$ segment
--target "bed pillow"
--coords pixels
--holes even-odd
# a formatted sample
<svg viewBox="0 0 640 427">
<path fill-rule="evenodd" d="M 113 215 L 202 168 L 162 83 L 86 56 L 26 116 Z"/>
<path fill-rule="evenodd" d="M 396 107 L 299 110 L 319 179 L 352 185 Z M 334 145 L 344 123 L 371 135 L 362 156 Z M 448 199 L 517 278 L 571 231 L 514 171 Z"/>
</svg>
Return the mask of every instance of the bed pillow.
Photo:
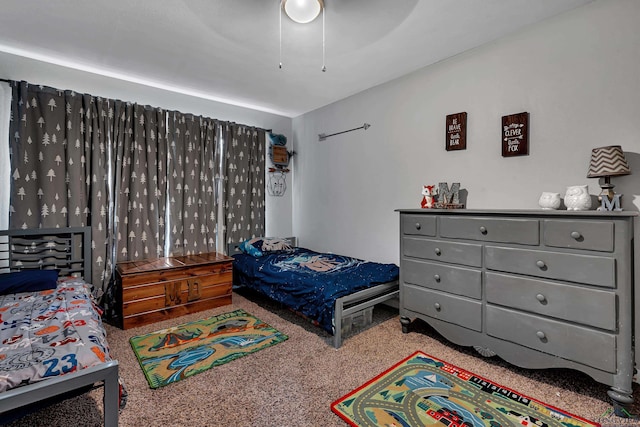
<svg viewBox="0 0 640 427">
<path fill-rule="evenodd" d="M 291 250 L 292 247 L 287 239 L 276 237 L 267 238 L 263 237 L 257 237 L 255 238 L 249 239 L 243 242 L 238 246 L 241 251 L 255 257 L 259 257 L 263 256 L 265 252 L 269 252 L 285 250 Z"/>
<path fill-rule="evenodd" d="M 41 291 L 51 289 L 55 289 L 57 285 L 58 274 L 58 270 L 23 270 L 23 271 L 0 274 L 0 295 L 4 295 L 13 293 Z"/>
<path fill-rule="evenodd" d="M 276 237 L 272 238 L 262 238 L 262 244 L 260 249 L 264 252 L 286 250 L 291 250 L 292 248 L 290 242 L 283 238 Z"/>
<path fill-rule="evenodd" d="M 242 242 L 238 247 L 242 252 L 250 255 L 255 257 L 259 257 L 263 256 L 263 254 L 261 250 L 253 244 L 254 240 L 257 240 L 255 239 L 249 239 L 247 240 Z"/>
</svg>

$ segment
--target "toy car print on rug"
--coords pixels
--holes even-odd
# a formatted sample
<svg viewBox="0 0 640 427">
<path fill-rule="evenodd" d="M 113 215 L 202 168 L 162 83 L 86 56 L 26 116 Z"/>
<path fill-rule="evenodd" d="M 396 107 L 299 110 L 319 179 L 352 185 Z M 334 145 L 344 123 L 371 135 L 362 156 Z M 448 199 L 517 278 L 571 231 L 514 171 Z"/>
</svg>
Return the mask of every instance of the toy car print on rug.
<svg viewBox="0 0 640 427">
<path fill-rule="evenodd" d="M 527 426 L 536 427 L 583 427 L 599 425 L 529 397 L 457 367 L 418 351 L 360 387 L 334 402 L 331 407 L 335 413 L 354 427 L 372 427 L 393 426 L 412 427 L 416 426 L 497 427 Z"/>
</svg>

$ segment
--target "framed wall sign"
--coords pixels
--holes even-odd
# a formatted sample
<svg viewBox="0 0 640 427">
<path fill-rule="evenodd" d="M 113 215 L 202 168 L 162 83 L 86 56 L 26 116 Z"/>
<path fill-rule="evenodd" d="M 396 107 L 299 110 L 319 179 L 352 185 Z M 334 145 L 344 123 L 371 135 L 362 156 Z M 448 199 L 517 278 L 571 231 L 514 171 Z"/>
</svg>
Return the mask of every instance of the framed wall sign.
<svg viewBox="0 0 640 427">
<path fill-rule="evenodd" d="M 505 116 L 502 117 L 502 156 L 507 157 L 525 155 L 529 155 L 529 145 L 528 134 L 529 130 L 528 121 L 529 114 L 526 112 L 519 113 Z"/>
<path fill-rule="evenodd" d="M 466 136 L 467 112 L 462 112 L 456 114 L 446 115 L 446 151 L 457 150 L 462 150 L 466 149 Z"/>
</svg>

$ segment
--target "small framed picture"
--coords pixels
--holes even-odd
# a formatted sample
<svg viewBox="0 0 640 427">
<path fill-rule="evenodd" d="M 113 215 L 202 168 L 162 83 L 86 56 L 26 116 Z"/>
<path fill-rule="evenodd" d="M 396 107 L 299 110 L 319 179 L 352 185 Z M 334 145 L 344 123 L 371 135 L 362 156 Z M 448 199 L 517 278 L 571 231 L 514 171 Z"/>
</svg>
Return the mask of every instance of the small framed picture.
<svg viewBox="0 0 640 427">
<path fill-rule="evenodd" d="M 529 129 L 528 122 L 529 114 L 526 112 L 519 113 L 505 116 L 502 117 L 502 156 L 505 157 L 528 155 L 529 153 L 529 142 L 528 137 Z"/>
<path fill-rule="evenodd" d="M 452 114 L 446 116 L 446 139 L 445 146 L 447 151 L 458 150 L 462 150 L 466 149 L 466 136 L 467 112 L 462 112 L 460 113 Z"/>
</svg>

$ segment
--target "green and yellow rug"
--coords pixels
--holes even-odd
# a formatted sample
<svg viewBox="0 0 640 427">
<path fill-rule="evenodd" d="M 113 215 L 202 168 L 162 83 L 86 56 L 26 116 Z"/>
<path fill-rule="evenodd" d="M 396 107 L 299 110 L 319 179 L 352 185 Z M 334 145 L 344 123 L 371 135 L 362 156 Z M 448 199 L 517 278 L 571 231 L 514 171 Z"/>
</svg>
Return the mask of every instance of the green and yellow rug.
<svg viewBox="0 0 640 427">
<path fill-rule="evenodd" d="M 521 394 L 421 352 L 416 352 L 362 386 L 334 402 L 330 408 L 353 427 L 380 427 L 384 426 L 411 427 L 417 426 L 494 427 L 583 427 L 599 425 Z"/>
<path fill-rule="evenodd" d="M 131 338 L 130 342 L 151 388 L 155 389 L 229 362 L 286 340 L 289 337 L 241 309 L 231 312 L 184 324 L 152 333 Z"/>
</svg>

